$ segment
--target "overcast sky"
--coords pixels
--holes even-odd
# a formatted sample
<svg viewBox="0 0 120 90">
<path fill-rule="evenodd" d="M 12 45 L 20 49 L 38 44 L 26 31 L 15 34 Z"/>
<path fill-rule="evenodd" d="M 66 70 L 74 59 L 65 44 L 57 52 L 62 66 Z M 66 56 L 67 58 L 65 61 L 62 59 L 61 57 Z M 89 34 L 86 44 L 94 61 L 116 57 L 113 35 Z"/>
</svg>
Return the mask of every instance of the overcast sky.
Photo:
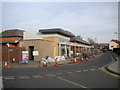
<svg viewBox="0 0 120 90">
<path fill-rule="evenodd" d="M 3 30 L 10 29 L 21 29 L 26 31 L 31 30 L 35 30 L 51 28 L 60 28 L 71 31 L 73 34 L 80 35 L 85 39 L 89 38 L 93 38 L 93 39 L 97 38 L 97 42 L 102 43 L 102 42 L 106 43 L 110 42 L 111 39 L 116 39 L 117 37 L 118 36 L 113 33 L 118 32 L 118 3 L 116 2 L 72 2 L 3 2 L 2 5 L 2 24 Z"/>
</svg>

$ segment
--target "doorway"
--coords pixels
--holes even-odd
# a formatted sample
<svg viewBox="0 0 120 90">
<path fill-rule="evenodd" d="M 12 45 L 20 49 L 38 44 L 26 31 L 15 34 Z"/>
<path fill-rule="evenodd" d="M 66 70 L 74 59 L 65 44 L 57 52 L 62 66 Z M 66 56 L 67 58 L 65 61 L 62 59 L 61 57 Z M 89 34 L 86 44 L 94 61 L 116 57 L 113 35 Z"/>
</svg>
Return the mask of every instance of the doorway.
<svg viewBox="0 0 120 90">
<path fill-rule="evenodd" d="M 34 46 L 29 46 L 29 60 L 34 60 L 33 52 L 34 50 Z"/>
<path fill-rule="evenodd" d="M 69 52 L 70 54 L 69 49 L 69 48 L 67 48 L 67 57 L 69 57 Z"/>
</svg>

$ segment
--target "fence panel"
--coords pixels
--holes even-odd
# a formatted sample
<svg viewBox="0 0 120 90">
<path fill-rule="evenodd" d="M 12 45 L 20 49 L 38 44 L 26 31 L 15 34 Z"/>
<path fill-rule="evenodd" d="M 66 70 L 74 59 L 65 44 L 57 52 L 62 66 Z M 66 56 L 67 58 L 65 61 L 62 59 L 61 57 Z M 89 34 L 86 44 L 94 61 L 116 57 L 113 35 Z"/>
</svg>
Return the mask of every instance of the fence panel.
<svg viewBox="0 0 120 90">
<path fill-rule="evenodd" d="M 22 59 L 22 50 L 23 52 L 24 48 L 17 47 L 11 48 L 13 47 L 2 47 L 2 61 L 5 62 L 5 61 L 10 62 L 13 60 L 14 57 L 15 61 L 21 61 Z"/>
</svg>

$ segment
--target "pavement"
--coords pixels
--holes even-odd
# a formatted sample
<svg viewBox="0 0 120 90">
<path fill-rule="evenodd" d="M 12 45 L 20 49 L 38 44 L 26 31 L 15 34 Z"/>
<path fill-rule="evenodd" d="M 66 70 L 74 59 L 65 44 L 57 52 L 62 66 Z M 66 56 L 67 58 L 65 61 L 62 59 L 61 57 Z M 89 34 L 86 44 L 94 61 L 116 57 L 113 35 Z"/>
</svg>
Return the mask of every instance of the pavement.
<svg viewBox="0 0 120 90">
<path fill-rule="evenodd" d="M 8 66 L 11 68 L 33 68 L 37 67 L 35 68 L 40 67 L 40 65 L 39 61 L 30 61 L 27 63 L 19 63 L 15 62 L 15 63 L 8 62 Z M 63 62 L 59 62 L 59 65 L 64 65 L 71 62 L 71 60 L 66 60 Z M 55 65 L 54 61 L 53 63 L 49 63 L 48 62 L 47 67 L 51 66 L 55 66 Z M 2 65 L 4 66 L 4 62 Z"/>
<path fill-rule="evenodd" d="M 120 64 L 120 56 L 112 52 L 110 52 L 111 57 L 113 61 L 107 65 L 106 64 L 106 68 L 105 66 L 106 70 L 110 72 L 111 73 L 118 75 L 120 75 L 120 66 L 119 68 Z"/>
</svg>

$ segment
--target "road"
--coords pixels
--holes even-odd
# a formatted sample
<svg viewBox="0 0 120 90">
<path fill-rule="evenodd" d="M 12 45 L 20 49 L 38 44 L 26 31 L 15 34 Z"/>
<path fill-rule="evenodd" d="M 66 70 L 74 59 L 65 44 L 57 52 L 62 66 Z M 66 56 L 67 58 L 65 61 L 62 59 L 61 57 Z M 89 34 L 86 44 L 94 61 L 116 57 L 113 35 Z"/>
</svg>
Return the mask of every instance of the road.
<svg viewBox="0 0 120 90">
<path fill-rule="evenodd" d="M 109 54 L 109 51 L 108 53 L 104 53 L 91 60 L 80 63 L 66 65 L 46 67 L 40 68 L 8 68 L 3 69 L 3 82 L 4 88 L 84 88 L 88 89 L 101 88 L 118 88 L 118 78 L 111 75 L 110 75 L 102 70 L 102 67 L 112 61 L 112 59 Z"/>
</svg>

